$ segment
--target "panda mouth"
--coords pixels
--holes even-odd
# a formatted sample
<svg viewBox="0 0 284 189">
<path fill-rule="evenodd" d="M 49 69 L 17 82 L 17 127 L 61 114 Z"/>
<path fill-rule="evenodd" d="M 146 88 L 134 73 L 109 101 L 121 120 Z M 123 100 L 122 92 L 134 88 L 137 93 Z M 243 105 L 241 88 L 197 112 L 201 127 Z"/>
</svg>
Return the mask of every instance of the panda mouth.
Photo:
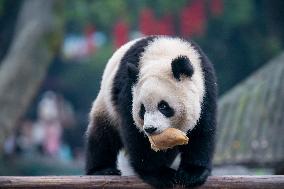
<svg viewBox="0 0 284 189">
<path fill-rule="evenodd" d="M 153 127 L 148 127 L 144 128 L 144 132 L 147 133 L 145 134 L 149 136 L 154 135 L 158 133 L 158 129 L 159 128 L 155 127 L 151 126 Z"/>
</svg>

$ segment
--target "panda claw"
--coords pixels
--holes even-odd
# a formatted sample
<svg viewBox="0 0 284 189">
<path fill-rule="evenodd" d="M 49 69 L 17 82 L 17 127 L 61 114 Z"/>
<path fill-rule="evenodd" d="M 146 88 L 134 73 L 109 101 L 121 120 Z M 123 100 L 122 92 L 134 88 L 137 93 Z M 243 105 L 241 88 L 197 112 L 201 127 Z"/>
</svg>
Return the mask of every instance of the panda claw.
<svg viewBox="0 0 284 189">
<path fill-rule="evenodd" d="M 95 171 L 90 175 L 121 175 L 121 171 L 115 168 L 106 168 L 101 170 Z"/>
<path fill-rule="evenodd" d="M 210 174 L 210 172 L 208 169 L 204 168 L 205 169 L 200 169 L 197 171 L 198 170 L 193 171 L 182 169 L 178 170 L 176 174 L 175 179 L 177 183 L 178 184 L 187 187 L 192 187 L 201 185 L 205 183 L 207 178 Z"/>
</svg>

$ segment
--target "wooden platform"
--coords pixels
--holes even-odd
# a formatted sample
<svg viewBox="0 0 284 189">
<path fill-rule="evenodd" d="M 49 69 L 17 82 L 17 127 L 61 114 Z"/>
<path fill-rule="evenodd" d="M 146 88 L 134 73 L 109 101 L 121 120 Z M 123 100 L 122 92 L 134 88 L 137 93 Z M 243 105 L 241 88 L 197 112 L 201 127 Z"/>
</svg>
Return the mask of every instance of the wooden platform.
<svg viewBox="0 0 284 189">
<path fill-rule="evenodd" d="M 18 188 L 58 188 L 62 189 L 71 188 L 77 189 L 94 188 L 136 188 L 140 189 L 151 188 L 136 177 L 105 176 L 50 176 L 28 177 L 22 177 L 2 176 L 0 179 L 0 188 Z M 202 186 L 196 188 L 203 189 L 215 189 L 219 188 L 234 189 L 254 189 L 252 188 L 261 189 L 284 189 L 284 175 L 282 176 L 213 176 L 209 177 L 208 181 Z"/>
</svg>

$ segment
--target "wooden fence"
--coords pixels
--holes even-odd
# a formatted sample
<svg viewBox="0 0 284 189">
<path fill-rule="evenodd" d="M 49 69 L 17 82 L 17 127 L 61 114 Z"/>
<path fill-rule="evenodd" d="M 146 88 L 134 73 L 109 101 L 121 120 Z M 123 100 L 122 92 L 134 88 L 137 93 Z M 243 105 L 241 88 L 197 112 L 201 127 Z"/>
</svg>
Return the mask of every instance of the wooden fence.
<svg viewBox="0 0 284 189">
<path fill-rule="evenodd" d="M 24 177 L 2 176 L 0 179 L 0 188 L 18 189 L 21 188 L 50 188 L 54 189 L 56 188 L 65 189 L 70 188 L 75 189 L 98 188 L 102 188 L 106 189 L 111 188 L 134 188 L 141 189 L 150 188 L 150 186 L 146 184 L 136 177 L 105 176 L 46 176 L 28 177 Z M 213 176 L 209 177 L 206 183 L 201 186 L 195 188 L 202 189 L 215 189 L 219 188 L 234 189 L 284 189 L 284 175 L 280 176 Z"/>
</svg>

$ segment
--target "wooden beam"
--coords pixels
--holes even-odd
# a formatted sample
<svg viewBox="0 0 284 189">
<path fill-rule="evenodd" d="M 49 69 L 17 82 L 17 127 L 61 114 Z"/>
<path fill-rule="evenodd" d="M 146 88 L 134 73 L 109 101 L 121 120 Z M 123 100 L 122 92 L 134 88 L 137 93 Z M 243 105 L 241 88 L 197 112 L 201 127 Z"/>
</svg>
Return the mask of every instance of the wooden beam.
<svg viewBox="0 0 284 189">
<path fill-rule="evenodd" d="M 56 188 L 65 189 L 69 188 L 76 189 L 99 188 L 132 188 L 143 189 L 150 188 L 149 186 L 136 177 L 114 176 L 46 176 L 28 177 L 0 176 L 0 188 L 14 189 L 25 188 L 48 188 L 52 189 Z M 212 176 L 208 178 L 207 182 L 203 185 L 196 188 L 201 189 L 215 189 L 219 188 L 234 189 L 267 189 L 265 188 L 273 189 L 284 189 L 284 175 L 280 176 Z"/>
</svg>

